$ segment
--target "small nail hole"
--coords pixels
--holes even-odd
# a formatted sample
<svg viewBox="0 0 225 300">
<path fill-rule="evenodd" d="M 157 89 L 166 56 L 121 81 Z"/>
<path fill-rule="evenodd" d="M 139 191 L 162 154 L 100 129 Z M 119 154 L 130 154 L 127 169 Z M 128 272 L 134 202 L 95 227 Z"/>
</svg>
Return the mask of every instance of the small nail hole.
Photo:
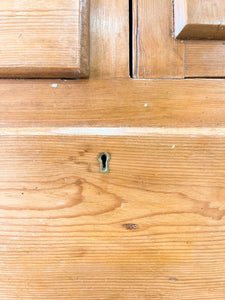
<svg viewBox="0 0 225 300">
<path fill-rule="evenodd" d="M 100 173 L 109 173 L 109 162 L 111 157 L 109 153 L 105 152 L 104 152 L 100 154 L 99 153 L 98 160 L 100 164 Z"/>
</svg>

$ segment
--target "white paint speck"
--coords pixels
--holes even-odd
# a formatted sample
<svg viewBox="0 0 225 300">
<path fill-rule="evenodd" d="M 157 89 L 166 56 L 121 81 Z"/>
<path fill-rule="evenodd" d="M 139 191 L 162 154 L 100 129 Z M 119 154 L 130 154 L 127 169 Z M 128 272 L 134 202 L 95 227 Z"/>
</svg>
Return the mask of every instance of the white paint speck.
<svg viewBox="0 0 225 300">
<path fill-rule="evenodd" d="M 6 251 L 7 249 L 7 245 L 0 245 L 0 251 Z"/>
<path fill-rule="evenodd" d="M 146 103 L 145 102 L 144 107 L 148 107 L 148 104 Z"/>
<path fill-rule="evenodd" d="M 173 145 L 172 148 L 173 150 L 175 147 L 175 145 Z"/>
<path fill-rule="evenodd" d="M 58 87 L 58 84 L 57 83 L 53 83 L 52 85 L 51 83 L 51 87 L 56 88 Z"/>
</svg>

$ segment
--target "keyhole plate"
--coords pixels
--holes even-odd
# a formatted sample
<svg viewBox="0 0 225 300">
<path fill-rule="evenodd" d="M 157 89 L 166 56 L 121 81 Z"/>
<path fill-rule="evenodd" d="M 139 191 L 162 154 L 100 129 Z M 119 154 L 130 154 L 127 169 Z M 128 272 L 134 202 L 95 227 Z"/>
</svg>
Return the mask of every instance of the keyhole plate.
<svg viewBox="0 0 225 300">
<path fill-rule="evenodd" d="M 99 154 L 98 159 L 98 160 L 100 164 L 100 173 L 109 173 L 109 162 L 111 158 L 111 155 L 110 154 L 106 152 L 103 152 Z"/>
</svg>

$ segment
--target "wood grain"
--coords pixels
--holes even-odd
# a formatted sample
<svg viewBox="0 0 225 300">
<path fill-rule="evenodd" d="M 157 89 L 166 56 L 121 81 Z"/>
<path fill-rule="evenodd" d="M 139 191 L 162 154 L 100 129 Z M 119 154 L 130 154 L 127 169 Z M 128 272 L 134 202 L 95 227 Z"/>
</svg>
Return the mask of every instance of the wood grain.
<svg viewBox="0 0 225 300">
<path fill-rule="evenodd" d="M 225 143 L 224 136 L 183 135 L 169 134 L 151 134 L 144 136 L 71 136 L 13 136 L 5 135 L 0 137 L 0 198 L 0 250 L 1 256 L 0 295 L 2 299 L 102 299 L 194 299 L 223 299 L 225 290 L 224 251 L 225 247 L 224 236 L 225 223 L 224 218 L 224 170 L 225 158 L 224 151 Z M 111 152 L 110 174 L 100 174 L 97 157 L 101 151 Z"/>
<path fill-rule="evenodd" d="M 7 77 L 52 78 L 67 78 L 84 77 L 88 76 L 89 60 L 89 38 L 88 34 L 89 28 L 89 0 L 68 0 L 64 1 L 58 0 L 53 1 L 49 0 L 45 1 L 41 0 L 36 1 L 22 0 L 24 1 L 9 0 L 0 2 L 0 50 L 1 54 L 0 61 L 0 77 Z"/>
<path fill-rule="evenodd" d="M 202 41 L 185 41 L 185 77 L 225 77 L 225 49 L 223 41 L 206 41 L 200 40 Z M 196 23 L 198 18 L 200 24 L 212 24 L 212 29 L 207 26 L 206 31 L 205 29 L 201 30 L 194 31 L 194 32 L 198 38 L 197 34 L 206 34 L 208 38 L 223 39 L 225 32 L 223 24 L 225 20 L 224 19 L 224 1 L 211 0 L 209 1 L 196 1 L 198 0 L 191 1 L 187 0 L 186 8 L 189 12 L 187 18 L 186 23 Z M 212 30 L 215 28 L 215 31 Z"/>
<path fill-rule="evenodd" d="M 156 1 L 152 0 L 135 0 L 133 3 L 133 78 L 184 78 L 184 46 L 181 41 L 173 39 L 172 34 L 173 30 L 172 17 L 172 6 L 171 1 L 165 0 L 160 0 Z"/>
<path fill-rule="evenodd" d="M 0 80 L 0 246 L 0 299 L 123 299 L 190 300 L 194 298 L 200 300 L 223 299 L 225 291 L 224 217 L 225 171 L 225 137 L 224 114 L 225 80 L 137 80 L 67 80 Z M 102 152 L 111 153 L 110 174 L 100 174 L 98 156 Z"/>
<path fill-rule="evenodd" d="M 0 80 L 0 299 L 15 300 L 50 299 L 141 300 L 224 300 L 225 290 L 225 207 L 224 203 L 225 187 L 225 120 L 225 80 L 188 79 L 182 80 L 143 80 L 111 79 L 115 77 L 128 77 L 127 33 L 128 23 L 127 1 L 110 1 L 92 0 L 91 76 L 109 80 Z M 156 20 L 156 12 L 163 11 L 160 28 L 154 22 L 154 31 L 161 31 L 162 35 L 157 35 L 154 45 L 163 46 L 165 50 L 154 50 L 159 56 L 151 58 L 155 77 L 178 75 L 182 77 L 183 45 L 168 39 L 168 51 L 164 39 L 165 30 L 172 29 L 169 1 L 145 1 L 144 8 L 150 8 Z M 98 155 L 103 152 L 110 152 L 109 174 L 100 174 Z M 171 25 L 166 29 L 161 27 L 162 23 Z M 160 36 L 163 44 L 157 42 Z"/>
<path fill-rule="evenodd" d="M 116 80 L 95 80 L 64 81 L 60 80 L 0 80 L 0 126 L 5 128 L 12 127 L 55 127 L 130 127 L 154 127 L 183 128 L 206 127 L 213 128 L 224 127 L 225 104 L 225 80 L 197 80 L 193 79 L 177 80 L 153 80 L 149 81 L 120 79 Z"/>
<path fill-rule="evenodd" d="M 90 30 L 91 34 L 90 38 L 91 48 L 91 53 L 90 62 L 91 66 L 90 75 L 93 78 L 107 78 L 122 77 L 129 78 L 129 5 L 129 1 L 114 0 L 114 1 L 95 0 L 91 0 L 90 4 L 91 6 Z"/>
<path fill-rule="evenodd" d="M 211 0 L 207 1 L 203 0 L 174 0 L 175 34 L 176 38 L 183 39 L 218 39 L 225 40 L 225 2 L 222 0 Z"/>
<path fill-rule="evenodd" d="M 170 1 L 165 0 L 155 1 L 153 0 L 149 1 L 145 0 L 141 1 L 135 0 L 133 3 L 133 46 L 132 73 L 134 78 L 167 78 L 212 77 L 225 77 L 224 68 L 225 49 L 223 41 L 193 41 L 195 40 L 185 41 L 177 40 L 173 37 L 175 24 L 172 21 L 172 6 Z M 211 14 L 215 15 L 214 5 Z M 205 1 L 206 8 L 210 3 Z M 185 26 L 185 22 L 180 25 Z M 221 31 L 224 26 L 220 26 Z M 216 4 L 215 8 L 219 7 Z M 180 3 L 185 3 L 181 1 Z"/>
<path fill-rule="evenodd" d="M 197 41 L 193 42 L 189 41 L 185 41 L 185 77 L 225 77 L 225 45 L 223 41 Z"/>
</svg>

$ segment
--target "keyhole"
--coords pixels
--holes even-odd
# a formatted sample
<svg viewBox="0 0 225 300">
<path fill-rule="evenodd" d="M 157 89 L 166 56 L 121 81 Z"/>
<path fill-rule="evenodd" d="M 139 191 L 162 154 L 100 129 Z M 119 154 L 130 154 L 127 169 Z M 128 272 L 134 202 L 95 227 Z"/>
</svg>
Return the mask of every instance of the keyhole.
<svg viewBox="0 0 225 300">
<path fill-rule="evenodd" d="M 102 168 L 105 169 L 106 168 L 106 164 L 107 158 L 105 154 L 104 153 L 101 157 L 102 163 Z"/>
<path fill-rule="evenodd" d="M 104 153 L 99 154 L 98 158 L 100 165 L 100 173 L 109 173 L 109 162 L 111 158 L 110 154 L 106 152 L 102 152 Z"/>
</svg>

